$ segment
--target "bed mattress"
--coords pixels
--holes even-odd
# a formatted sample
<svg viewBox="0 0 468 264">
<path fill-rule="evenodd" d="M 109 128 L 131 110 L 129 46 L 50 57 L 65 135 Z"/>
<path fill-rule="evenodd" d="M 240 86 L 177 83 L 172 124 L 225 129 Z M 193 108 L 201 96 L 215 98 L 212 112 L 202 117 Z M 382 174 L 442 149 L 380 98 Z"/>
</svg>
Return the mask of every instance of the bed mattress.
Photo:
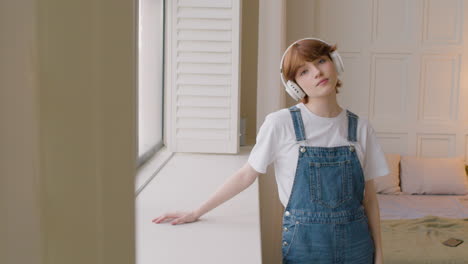
<svg viewBox="0 0 468 264">
<path fill-rule="evenodd" d="M 411 195 L 407 194 L 389 195 L 377 194 L 380 210 L 380 217 L 382 220 L 391 219 L 410 219 L 421 218 L 427 216 L 436 216 L 450 218 L 468 218 L 468 195 Z"/>
</svg>

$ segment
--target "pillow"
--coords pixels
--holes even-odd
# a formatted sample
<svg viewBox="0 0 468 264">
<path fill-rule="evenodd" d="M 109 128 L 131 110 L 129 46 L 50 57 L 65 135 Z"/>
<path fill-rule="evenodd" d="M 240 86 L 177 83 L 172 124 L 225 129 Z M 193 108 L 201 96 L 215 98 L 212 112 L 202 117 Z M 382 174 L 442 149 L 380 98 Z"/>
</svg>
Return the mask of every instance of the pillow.
<svg viewBox="0 0 468 264">
<path fill-rule="evenodd" d="M 386 194 L 397 194 L 401 193 L 400 185 L 399 172 L 399 165 L 401 157 L 400 154 L 385 154 L 386 159 L 389 170 L 389 174 L 374 179 L 375 188 L 377 193 Z"/>
<path fill-rule="evenodd" d="M 410 156 L 403 156 L 401 160 L 401 190 L 406 193 L 413 194 L 468 194 L 468 181 L 465 169 L 465 165 L 463 159 L 459 158 L 426 158 Z"/>
</svg>

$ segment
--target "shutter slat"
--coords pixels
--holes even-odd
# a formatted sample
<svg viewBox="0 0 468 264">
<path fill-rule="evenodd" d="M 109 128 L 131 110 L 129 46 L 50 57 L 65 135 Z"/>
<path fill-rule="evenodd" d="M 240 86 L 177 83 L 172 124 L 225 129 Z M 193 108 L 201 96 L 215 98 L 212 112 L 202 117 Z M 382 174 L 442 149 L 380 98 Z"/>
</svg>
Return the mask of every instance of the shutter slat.
<svg viewBox="0 0 468 264">
<path fill-rule="evenodd" d="M 188 74 L 222 74 L 226 75 L 230 74 L 232 70 L 232 66 L 229 64 L 207 64 L 186 63 L 182 64 L 179 64 L 179 66 L 177 72 L 179 74 L 187 73 Z"/>
<path fill-rule="evenodd" d="M 199 75 L 195 77 L 193 77 L 193 75 L 180 74 L 178 80 L 176 84 L 179 85 L 216 85 L 214 86 L 221 85 L 229 85 L 230 83 L 231 78 L 229 77 L 220 77 L 212 75 L 204 75 L 206 76 Z"/>
<path fill-rule="evenodd" d="M 206 107 L 202 108 L 192 107 L 182 106 L 178 108 L 177 116 L 180 117 L 203 118 L 222 118 L 229 119 L 230 117 L 230 109 L 225 107 L 223 108 L 214 108 Z"/>
<path fill-rule="evenodd" d="M 181 7 L 210 7 L 227 8 L 231 8 L 233 3 L 229 0 L 179 0 L 178 5 Z"/>
<path fill-rule="evenodd" d="M 230 98 L 228 97 L 205 97 L 185 96 L 180 96 L 178 101 L 178 105 L 184 106 L 201 107 L 229 107 L 230 105 Z"/>
<path fill-rule="evenodd" d="M 181 18 L 201 18 L 208 19 L 206 18 L 213 19 L 231 19 L 232 13 L 233 12 L 229 9 L 211 8 L 188 8 L 180 7 L 178 13 L 178 17 Z"/>
<path fill-rule="evenodd" d="M 204 63 L 231 63 L 232 61 L 232 55 L 228 53 L 211 53 L 205 52 L 207 53 L 197 52 L 180 52 L 176 62 Z"/>
<path fill-rule="evenodd" d="M 196 128 L 217 129 L 229 129 L 229 121 L 225 119 L 219 119 L 197 118 L 179 118 L 177 122 L 179 128 Z"/>
<path fill-rule="evenodd" d="M 213 97 L 220 96 L 224 96 L 226 97 L 230 95 L 230 91 L 228 86 L 216 86 L 184 85 L 179 85 L 179 87 L 177 93 L 179 95 L 205 96 L 209 96 Z"/>
<path fill-rule="evenodd" d="M 193 128 L 191 129 L 178 129 L 177 134 L 177 138 L 182 139 L 190 139 L 194 140 L 203 139 L 226 140 L 230 140 L 229 130 L 223 129 L 197 129 Z"/>
<path fill-rule="evenodd" d="M 229 32 L 232 28 L 232 24 L 231 20 L 224 20 L 216 19 L 218 20 L 208 19 L 182 19 L 178 22 L 177 29 L 181 30 L 182 29 L 204 30 L 229 30 Z"/>
<path fill-rule="evenodd" d="M 178 38 L 181 40 L 211 41 L 231 41 L 231 32 L 229 31 L 220 31 L 208 30 L 210 31 L 202 30 L 179 30 L 178 33 Z"/>
<path fill-rule="evenodd" d="M 224 53 L 228 53 L 230 54 L 232 50 L 231 45 L 233 45 L 229 42 L 225 42 L 203 41 L 185 41 L 181 40 L 178 44 L 178 50 L 181 52 L 187 51 L 194 52 L 203 52 L 220 53 L 218 52 Z"/>
</svg>

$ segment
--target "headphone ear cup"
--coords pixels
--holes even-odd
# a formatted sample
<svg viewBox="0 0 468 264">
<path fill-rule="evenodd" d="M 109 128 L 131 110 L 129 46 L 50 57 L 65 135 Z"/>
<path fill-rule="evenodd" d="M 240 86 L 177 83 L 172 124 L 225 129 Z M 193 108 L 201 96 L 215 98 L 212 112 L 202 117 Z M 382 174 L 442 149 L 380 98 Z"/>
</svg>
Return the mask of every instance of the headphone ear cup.
<svg viewBox="0 0 468 264">
<path fill-rule="evenodd" d="M 330 55 L 335 66 L 337 71 L 338 75 L 341 75 L 344 71 L 344 65 L 341 57 L 337 51 L 333 51 Z"/>
<path fill-rule="evenodd" d="M 294 82 L 290 80 L 288 80 L 286 84 L 286 91 L 294 100 L 298 101 L 305 97 L 306 95 L 302 88 Z"/>
</svg>

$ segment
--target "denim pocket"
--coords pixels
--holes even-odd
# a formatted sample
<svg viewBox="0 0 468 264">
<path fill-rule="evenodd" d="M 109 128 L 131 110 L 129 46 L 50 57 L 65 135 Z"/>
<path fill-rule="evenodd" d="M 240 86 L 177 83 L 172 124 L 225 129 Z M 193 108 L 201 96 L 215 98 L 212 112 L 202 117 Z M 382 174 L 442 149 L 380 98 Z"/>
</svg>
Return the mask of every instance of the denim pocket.
<svg viewBox="0 0 468 264">
<path fill-rule="evenodd" d="M 287 256 L 294 242 L 294 240 L 298 231 L 299 224 L 293 223 L 288 223 L 289 221 L 283 225 L 282 240 L 282 251 L 283 259 Z"/>
<path fill-rule="evenodd" d="M 349 248 L 356 259 L 367 256 L 375 254 L 375 248 L 373 239 L 369 225 L 368 219 L 365 215 L 364 217 L 355 221 L 350 224 L 348 238 L 349 236 L 349 240 L 347 243 L 347 247 Z"/>
<path fill-rule="evenodd" d="M 310 162 L 310 186 L 311 200 L 320 203 L 325 206 L 332 208 L 338 207 L 339 206 L 352 198 L 351 160 L 346 160 L 345 161 L 329 162 Z"/>
</svg>

